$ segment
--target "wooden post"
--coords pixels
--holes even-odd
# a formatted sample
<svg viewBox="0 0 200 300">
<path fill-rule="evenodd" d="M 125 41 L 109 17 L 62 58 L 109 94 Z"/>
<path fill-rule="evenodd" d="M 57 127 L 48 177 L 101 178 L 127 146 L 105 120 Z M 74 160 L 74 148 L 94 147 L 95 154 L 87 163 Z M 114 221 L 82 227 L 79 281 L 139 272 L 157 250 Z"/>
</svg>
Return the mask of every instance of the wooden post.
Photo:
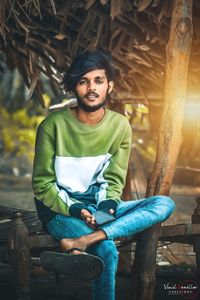
<svg viewBox="0 0 200 300">
<path fill-rule="evenodd" d="M 194 235 L 193 247 L 194 251 L 196 254 L 196 259 L 197 271 L 198 281 L 200 284 L 200 235 L 196 235 L 195 237 Z M 200 227 L 200 197 L 197 197 L 196 202 L 197 200 L 197 206 L 194 211 L 194 214 L 192 216 L 192 224 L 199 224 Z"/>
<path fill-rule="evenodd" d="M 17 300 L 31 300 L 30 293 L 29 281 L 30 277 L 30 255 L 29 240 L 29 236 L 27 228 L 22 220 L 22 216 L 20 212 L 18 212 L 13 216 L 12 226 L 9 234 L 8 243 L 9 252 L 11 260 L 11 264 L 13 269 L 13 273 L 15 281 L 17 297 Z"/>
<path fill-rule="evenodd" d="M 119 255 L 118 272 L 124 274 L 130 274 L 133 260 L 131 251 L 132 247 L 130 243 L 129 245 L 123 247 Z M 130 164 L 129 162 L 129 166 L 126 179 L 126 183 L 123 192 L 122 199 L 125 201 L 132 200 L 131 187 L 131 171 Z"/>
<path fill-rule="evenodd" d="M 126 245 L 128 246 L 123 247 L 122 251 L 119 252 L 119 259 L 118 268 L 118 272 L 128 274 L 130 274 L 131 268 L 131 263 L 132 259 L 131 252 L 131 245 Z M 125 201 L 131 200 L 132 199 L 131 186 L 131 167 L 129 162 L 129 165 L 127 173 L 126 182 L 123 191 L 122 199 Z M 124 115 L 125 111 L 125 107 L 124 104 L 120 103 L 110 103 L 109 108 Z"/>
<path fill-rule="evenodd" d="M 166 49 L 166 65 L 165 92 L 158 144 L 156 160 L 153 171 L 148 181 L 147 196 L 160 194 L 164 195 L 168 195 L 170 190 L 180 146 L 182 141 L 182 134 L 181 134 L 185 103 L 185 99 L 187 87 L 188 68 L 193 29 L 192 22 L 192 0 L 174 0 L 169 39 Z M 158 224 L 153 227 L 140 234 L 140 238 L 137 244 L 136 249 L 135 261 L 132 273 L 133 291 L 132 299 L 139 300 L 152 300 L 154 297 L 155 271 L 157 246 L 160 230 L 160 225 Z"/>
</svg>

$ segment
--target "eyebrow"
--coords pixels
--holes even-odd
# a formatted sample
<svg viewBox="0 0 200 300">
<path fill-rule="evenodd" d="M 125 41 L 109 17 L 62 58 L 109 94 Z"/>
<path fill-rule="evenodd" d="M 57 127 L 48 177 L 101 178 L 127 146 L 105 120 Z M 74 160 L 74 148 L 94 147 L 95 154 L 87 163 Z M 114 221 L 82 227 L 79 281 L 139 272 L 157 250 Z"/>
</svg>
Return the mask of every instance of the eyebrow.
<svg viewBox="0 0 200 300">
<path fill-rule="evenodd" d="M 96 76 L 95 79 L 105 79 L 107 77 L 103 76 Z M 89 80 L 88 79 L 87 77 L 83 77 L 79 80 L 85 79 Z"/>
</svg>

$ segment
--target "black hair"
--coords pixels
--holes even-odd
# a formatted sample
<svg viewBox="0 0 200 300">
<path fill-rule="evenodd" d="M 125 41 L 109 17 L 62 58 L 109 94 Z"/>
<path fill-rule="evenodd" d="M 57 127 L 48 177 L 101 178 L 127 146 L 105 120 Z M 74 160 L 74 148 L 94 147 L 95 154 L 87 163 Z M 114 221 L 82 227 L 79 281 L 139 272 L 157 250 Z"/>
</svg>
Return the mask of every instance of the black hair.
<svg viewBox="0 0 200 300">
<path fill-rule="evenodd" d="M 85 74 L 88 72 L 98 69 L 104 69 L 107 77 L 108 81 L 110 81 L 114 80 L 115 72 L 115 70 L 112 64 L 112 59 L 111 55 L 107 52 L 103 50 L 94 50 L 92 51 L 88 51 L 81 54 L 76 57 L 75 58 L 72 63 L 68 70 L 66 72 L 63 77 L 62 84 L 66 92 L 67 91 L 75 91 L 75 88 L 78 82 L 83 76 Z"/>
</svg>

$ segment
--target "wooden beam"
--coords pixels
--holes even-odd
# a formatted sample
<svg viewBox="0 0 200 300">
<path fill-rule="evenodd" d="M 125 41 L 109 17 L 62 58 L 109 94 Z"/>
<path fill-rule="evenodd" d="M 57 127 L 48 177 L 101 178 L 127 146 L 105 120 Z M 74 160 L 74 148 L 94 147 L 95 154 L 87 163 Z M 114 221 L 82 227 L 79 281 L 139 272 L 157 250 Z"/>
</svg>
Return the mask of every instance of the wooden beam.
<svg viewBox="0 0 200 300">
<path fill-rule="evenodd" d="M 30 235 L 29 239 L 30 241 L 30 247 L 31 249 L 40 248 L 57 248 L 59 247 L 59 243 L 51 236 L 46 234 L 47 233 L 40 233 L 42 234 Z"/>
<path fill-rule="evenodd" d="M 193 29 L 192 22 L 192 10 L 193 0 L 173 0 L 173 7 L 169 40 L 166 49 L 167 54 L 164 102 L 156 159 L 153 171 L 148 181 L 147 196 L 160 194 L 168 196 L 173 178 L 177 158 L 182 139 L 181 133 L 184 113 L 185 99 L 187 86 L 188 68 Z M 160 230 L 160 225 L 158 224 L 142 233 L 136 247 L 136 254 L 132 278 L 134 287 L 133 293 L 134 299 L 141 300 L 152 300 L 154 297 L 155 271 L 157 246 Z"/>
<path fill-rule="evenodd" d="M 161 226 L 160 231 L 160 239 L 165 240 L 170 237 L 189 237 L 200 234 L 200 222 L 197 224 L 190 224 L 192 223 L 184 224 L 171 225 L 165 226 Z"/>
</svg>

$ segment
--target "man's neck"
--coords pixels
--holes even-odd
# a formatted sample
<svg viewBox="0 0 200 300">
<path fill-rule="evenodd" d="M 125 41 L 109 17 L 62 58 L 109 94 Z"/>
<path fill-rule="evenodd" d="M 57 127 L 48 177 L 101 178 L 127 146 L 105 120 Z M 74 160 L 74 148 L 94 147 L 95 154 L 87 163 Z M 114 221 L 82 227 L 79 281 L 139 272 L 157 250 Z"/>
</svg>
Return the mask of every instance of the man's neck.
<svg viewBox="0 0 200 300">
<path fill-rule="evenodd" d="M 105 112 L 105 108 L 103 108 L 103 107 L 94 112 L 87 112 L 82 109 L 83 108 L 77 107 L 76 108 L 71 110 L 75 116 L 79 121 L 89 125 L 95 125 L 97 124 L 101 121 L 104 116 Z"/>
</svg>

